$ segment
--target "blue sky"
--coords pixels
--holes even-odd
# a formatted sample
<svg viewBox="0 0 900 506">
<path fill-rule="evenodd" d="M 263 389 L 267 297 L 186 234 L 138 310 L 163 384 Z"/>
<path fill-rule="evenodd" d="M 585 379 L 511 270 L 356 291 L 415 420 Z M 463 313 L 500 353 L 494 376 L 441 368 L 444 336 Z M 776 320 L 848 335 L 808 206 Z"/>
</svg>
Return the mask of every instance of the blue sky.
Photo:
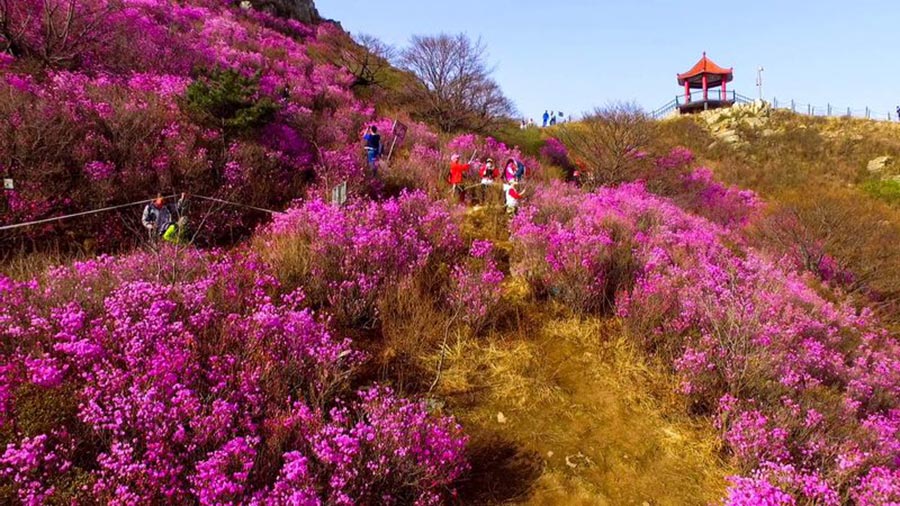
<svg viewBox="0 0 900 506">
<path fill-rule="evenodd" d="M 338 21 L 351 33 L 368 33 L 396 46 L 404 46 L 412 34 L 463 33 L 484 39 L 496 70 L 494 76 L 524 116 L 538 118 L 546 108 L 576 114 L 613 101 L 634 101 L 651 111 L 680 93 L 674 76 L 689 69 L 705 52 L 720 65 L 735 68 L 735 80 L 731 87 L 744 95 L 756 97 L 756 67 L 763 66 L 764 97 L 787 101 L 861 110 L 868 106 L 882 116 L 900 106 L 900 0 L 812 0 L 698 1 L 642 0 L 621 1 L 591 0 L 364 0 L 316 0 L 321 15 Z"/>
</svg>

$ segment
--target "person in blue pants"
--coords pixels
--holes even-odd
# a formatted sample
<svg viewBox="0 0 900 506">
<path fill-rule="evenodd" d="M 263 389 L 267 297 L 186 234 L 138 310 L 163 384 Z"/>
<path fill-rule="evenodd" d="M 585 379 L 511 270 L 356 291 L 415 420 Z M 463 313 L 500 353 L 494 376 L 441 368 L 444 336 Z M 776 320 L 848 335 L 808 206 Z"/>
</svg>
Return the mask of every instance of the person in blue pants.
<svg viewBox="0 0 900 506">
<path fill-rule="evenodd" d="M 382 148 L 381 137 L 376 126 L 373 125 L 368 128 L 364 136 L 365 148 L 369 167 L 377 176 L 377 159 L 382 153 Z"/>
</svg>

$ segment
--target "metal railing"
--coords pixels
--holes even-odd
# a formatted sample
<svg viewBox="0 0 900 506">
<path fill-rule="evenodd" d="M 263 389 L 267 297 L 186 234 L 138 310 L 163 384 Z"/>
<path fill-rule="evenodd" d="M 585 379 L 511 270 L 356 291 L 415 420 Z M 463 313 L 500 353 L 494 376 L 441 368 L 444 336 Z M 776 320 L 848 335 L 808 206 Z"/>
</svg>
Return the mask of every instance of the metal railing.
<svg viewBox="0 0 900 506">
<path fill-rule="evenodd" d="M 800 102 L 795 100 L 780 100 L 774 97 L 769 104 L 775 109 L 788 110 L 798 114 L 817 117 L 853 118 L 880 121 L 900 121 L 897 112 L 891 111 L 877 111 L 869 107 L 855 109 L 851 107 L 843 107 L 828 103 L 823 106 Z M 650 112 L 650 117 L 657 119 L 667 116 L 687 103 L 704 103 L 702 90 L 690 93 L 691 101 L 687 102 L 684 95 L 679 95 L 660 108 Z M 709 91 L 707 101 L 729 101 L 735 104 L 751 103 L 757 100 L 733 91 L 722 94 L 720 89 Z"/>
<path fill-rule="evenodd" d="M 860 109 L 855 109 L 851 107 L 843 107 L 828 103 L 823 106 L 807 103 L 803 103 L 793 100 L 780 100 L 774 97 L 770 103 L 774 109 L 789 110 L 798 114 L 820 117 L 836 117 L 866 119 L 881 121 L 893 121 L 898 120 L 897 113 L 891 110 L 880 112 L 868 107 Z"/>
<path fill-rule="evenodd" d="M 708 90 L 706 98 L 705 98 L 702 90 L 693 91 L 689 94 L 689 98 L 683 95 L 676 96 L 675 100 L 678 105 L 685 105 L 691 103 L 701 103 L 710 101 L 729 102 L 734 102 L 736 93 L 733 91 L 728 91 L 726 92 L 720 89 L 716 89 L 714 90 Z"/>
<path fill-rule="evenodd" d="M 690 104 L 701 104 L 705 102 L 729 102 L 734 104 L 739 103 L 749 103 L 754 101 L 753 99 L 740 94 L 733 90 L 724 92 L 720 89 L 708 90 L 707 97 L 704 101 L 703 91 L 699 90 L 690 93 L 690 101 L 686 100 L 685 94 L 679 95 L 663 106 L 655 110 L 650 112 L 650 116 L 655 119 L 661 118 L 666 116 L 685 105 Z"/>
<path fill-rule="evenodd" d="M 667 116 L 672 112 L 678 107 L 678 103 L 677 99 L 674 99 L 669 102 L 660 108 L 650 112 L 650 117 L 656 119 Z"/>
</svg>

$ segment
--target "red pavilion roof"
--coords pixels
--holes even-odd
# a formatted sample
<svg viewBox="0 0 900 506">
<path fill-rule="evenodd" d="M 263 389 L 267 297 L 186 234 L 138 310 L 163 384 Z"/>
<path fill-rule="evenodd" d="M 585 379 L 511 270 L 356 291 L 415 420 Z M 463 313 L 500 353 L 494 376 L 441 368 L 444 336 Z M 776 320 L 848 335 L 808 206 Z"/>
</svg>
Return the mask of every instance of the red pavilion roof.
<svg viewBox="0 0 900 506">
<path fill-rule="evenodd" d="M 719 85 L 723 82 L 729 82 L 733 80 L 733 69 L 721 67 L 707 57 L 705 51 L 702 58 L 688 71 L 677 76 L 679 85 L 684 85 L 686 81 L 689 82 L 691 87 L 698 87 L 702 86 L 702 78 L 704 74 L 707 76 L 707 82 L 709 87 L 714 87 Z"/>
</svg>

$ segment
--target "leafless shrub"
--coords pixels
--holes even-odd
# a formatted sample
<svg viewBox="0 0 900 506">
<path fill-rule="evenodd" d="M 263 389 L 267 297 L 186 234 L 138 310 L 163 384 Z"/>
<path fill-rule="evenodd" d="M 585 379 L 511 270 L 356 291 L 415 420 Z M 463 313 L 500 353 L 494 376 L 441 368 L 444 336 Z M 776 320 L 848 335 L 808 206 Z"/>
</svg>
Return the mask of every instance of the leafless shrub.
<svg viewBox="0 0 900 506">
<path fill-rule="evenodd" d="M 583 185 L 589 188 L 626 181 L 636 177 L 643 162 L 641 151 L 647 147 L 651 139 L 652 125 L 645 113 L 636 104 L 616 103 L 595 110 L 585 116 L 581 122 L 564 124 L 560 128 L 558 137 L 568 148 L 570 153 L 574 159 L 584 164 L 585 170 L 582 179 Z"/>
<path fill-rule="evenodd" d="M 892 245 L 900 241 L 900 230 L 884 206 L 848 191 L 836 189 L 817 189 L 813 196 L 806 192 L 792 192 L 782 195 L 767 217 L 758 227 L 758 236 L 772 249 L 788 255 L 796 264 L 826 280 L 838 282 L 850 293 L 876 292 L 883 297 L 893 298 L 900 293 L 900 271 Z"/>
</svg>

